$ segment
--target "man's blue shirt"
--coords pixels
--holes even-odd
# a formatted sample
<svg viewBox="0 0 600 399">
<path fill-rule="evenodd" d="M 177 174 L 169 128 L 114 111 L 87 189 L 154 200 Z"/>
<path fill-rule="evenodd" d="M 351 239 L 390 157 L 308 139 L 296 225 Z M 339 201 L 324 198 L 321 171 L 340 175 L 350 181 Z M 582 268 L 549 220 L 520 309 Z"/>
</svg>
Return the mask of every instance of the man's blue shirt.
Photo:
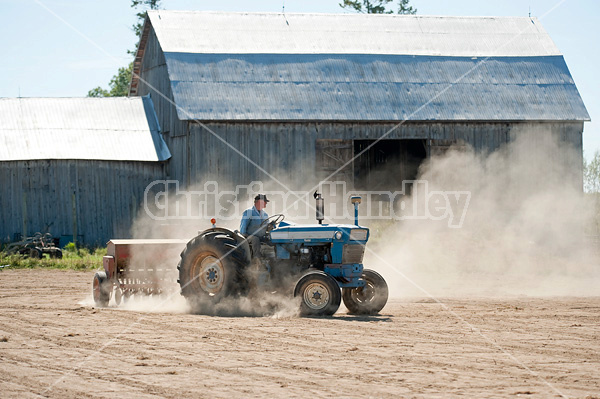
<svg viewBox="0 0 600 399">
<path fill-rule="evenodd" d="M 250 235 L 263 236 L 266 226 L 265 225 L 261 230 L 260 226 L 263 221 L 268 218 L 268 214 L 264 210 L 258 211 L 254 205 L 253 207 L 248 209 L 244 211 L 242 217 L 239 230 L 242 234 L 246 235 Z"/>
</svg>

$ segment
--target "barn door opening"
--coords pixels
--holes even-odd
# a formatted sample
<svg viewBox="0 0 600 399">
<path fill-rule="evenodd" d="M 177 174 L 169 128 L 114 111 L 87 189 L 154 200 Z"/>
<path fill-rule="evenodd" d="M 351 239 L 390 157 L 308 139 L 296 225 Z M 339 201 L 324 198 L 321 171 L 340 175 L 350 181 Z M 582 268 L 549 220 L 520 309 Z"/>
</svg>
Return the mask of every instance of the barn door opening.
<svg viewBox="0 0 600 399">
<path fill-rule="evenodd" d="M 352 189 L 354 176 L 353 169 L 353 160 L 354 153 L 352 140 L 334 139 L 316 139 L 316 168 L 317 178 L 321 181 L 334 173 L 329 179 L 329 181 L 344 181 L 348 189 Z"/>
<path fill-rule="evenodd" d="M 384 191 L 397 191 L 402 190 L 402 181 L 416 180 L 419 166 L 427 157 L 425 140 L 417 139 L 390 139 L 388 140 L 381 140 L 375 143 L 375 140 L 354 140 L 354 175 L 354 185 L 357 190 Z"/>
</svg>

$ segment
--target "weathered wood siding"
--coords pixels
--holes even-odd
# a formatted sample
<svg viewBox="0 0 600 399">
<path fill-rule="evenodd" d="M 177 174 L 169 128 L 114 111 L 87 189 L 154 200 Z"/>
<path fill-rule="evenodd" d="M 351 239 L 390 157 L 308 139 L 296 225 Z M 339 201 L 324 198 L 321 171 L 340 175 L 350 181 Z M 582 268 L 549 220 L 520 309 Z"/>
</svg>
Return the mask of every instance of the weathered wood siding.
<svg viewBox="0 0 600 399">
<path fill-rule="evenodd" d="M 163 177 L 163 165 L 159 163 L 139 162 L 125 162 L 82 160 L 34 160 L 20 161 L 0 162 L 0 241 L 11 241 L 17 232 L 25 236 L 40 232 L 48 231 L 56 237 L 72 235 L 76 232 L 86 245 L 103 245 L 111 238 L 129 238 L 129 230 L 143 200 L 144 190 L 149 183 Z"/>
<path fill-rule="evenodd" d="M 182 184 L 195 184 L 214 179 L 227 185 L 246 184 L 254 180 L 267 181 L 271 179 L 265 172 L 293 185 L 315 184 L 319 181 L 316 172 L 316 139 L 334 139 L 351 140 L 376 139 L 385 135 L 386 139 L 425 139 L 428 146 L 446 146 L 451 143 L 466 143 L 481 152 L 491 152 L 519 136 L 531 132 L 539 132 L 529 139 L 534 147 L 537 140 L 544 140 L 552 135 L 558 135 L 565 145 L 572 146 L 576 156 L 573 166 L 581 175 L 582 152 L 581 139 L 583 122 L 538 122 L 492 123 L 470 122 L 463 123 L 449 122 L 408 122 L 401 125 L 390 123 L 346 123 L 342 122 L 320 123 L 307 122 L 303 123 L 207 123 L 203 125 L 190 121 L 186 134 L 170 138 L 169 144 L 173 157 L 170 161 L 171 178 L 179 180 Z"/>
<path fill-rule="evenodd" d="M 155 34 L 154 29 L 150 29 L 148 41 L 143 57 L 138 90 L 138 95 L 142 96 L 150 94 L 152 99 L 159 122 L 163 136 L 171 152 L 173 158 L 179 158 L 187 156 L 187 151 L 173 152 L 174 147 L 171 144 L 171 138 L 187 134 L 187 121 L 180 121 L 177 114 L 177 109 L 174 102 L 165 58 Z M 166 171 L 167 175 L 181 175 L 182 171 L 176 169 L 171 171 L 172 167 L 177 167 L 177 163 L 168 163 Z"/>
</svg>

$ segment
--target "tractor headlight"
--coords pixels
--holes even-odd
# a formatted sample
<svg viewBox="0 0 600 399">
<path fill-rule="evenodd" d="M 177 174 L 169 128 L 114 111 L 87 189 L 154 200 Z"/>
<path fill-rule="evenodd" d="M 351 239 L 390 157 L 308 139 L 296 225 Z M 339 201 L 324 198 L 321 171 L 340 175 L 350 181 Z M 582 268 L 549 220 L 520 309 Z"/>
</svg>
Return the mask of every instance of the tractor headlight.
<svg viewBox="0 0 600 399">
<path fill-rule="evenodd" d="M 342 237 L 342 232 L 340 231 L 338 231 L 334 234 L 334 238 L 338 240 L 340 240 Z"/>
<path fill-rule="evenodd" d="M 369 232 L 365 229 L 352 229 L 350 233 L 350 240 L 357 241 L 363 241 L 367 239 L 367 232 Z"/>
</svg>

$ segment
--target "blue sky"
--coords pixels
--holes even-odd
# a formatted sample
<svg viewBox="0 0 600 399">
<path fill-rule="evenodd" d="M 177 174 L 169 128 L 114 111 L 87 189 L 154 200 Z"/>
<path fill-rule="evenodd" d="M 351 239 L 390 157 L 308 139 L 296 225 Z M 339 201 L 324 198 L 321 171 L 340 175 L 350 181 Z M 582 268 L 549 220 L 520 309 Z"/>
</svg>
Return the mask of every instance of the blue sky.
<svg viewBox="0 0 600 399">
<path fill-rule="evenodd" d="M 0 65 L 0 97 L 72 97 L 85 96 L 88 90 L 99 85 L 105 87 L 118 68 L 127 65 L 131 58 L 125 51 L 134 48 L 136 39 L 130 27 L 135 21 L 135 11 L 129 7 L 131 0 L 0 0 L 0 29 L 2 61 Z M 412 0 L 411 5 L 415 6 L 421 15 L 525 16 L 530 14 L 541 19 L 542 24 L 564 56 L 592 119 L 584 128 L 584 151 L 588 160 L 600 147 L 600 81 L 596 72 L 600 63 L 598 40 L 600 36 L 600 0 L 505 0 L 499 1 L 477 0 Z M 286 12 L 311 12 L 334 13 L 348 12 L 338 6 L 339 0 L 257 0 L 253 1 L 229 0 L 212 1 L 194 0 L 163 0 L 163 8 L 172 9 L 280 12 L 284 3 Z"/>
</svg>

